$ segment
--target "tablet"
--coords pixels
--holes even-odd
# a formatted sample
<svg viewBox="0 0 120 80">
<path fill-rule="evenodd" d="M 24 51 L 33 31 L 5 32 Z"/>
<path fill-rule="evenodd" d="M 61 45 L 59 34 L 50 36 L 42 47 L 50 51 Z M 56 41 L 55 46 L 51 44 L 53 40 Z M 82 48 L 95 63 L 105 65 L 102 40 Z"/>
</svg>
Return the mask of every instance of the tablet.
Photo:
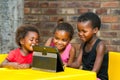
<svg viewBox="0 0 120 80">
<path fill-rule="evenodd" d="M 33 50 L 34 50 L 33 54 L 32 69 L 39 70 L 47 71 L 56 72 L 64 71 L 63 66 L 63 64 L 61 60 L 61 57 L 60 57 L 58 49 L 54 47 L 41 46 L 37 45 L 39 46 L 33 46 Z"/>
</svg>

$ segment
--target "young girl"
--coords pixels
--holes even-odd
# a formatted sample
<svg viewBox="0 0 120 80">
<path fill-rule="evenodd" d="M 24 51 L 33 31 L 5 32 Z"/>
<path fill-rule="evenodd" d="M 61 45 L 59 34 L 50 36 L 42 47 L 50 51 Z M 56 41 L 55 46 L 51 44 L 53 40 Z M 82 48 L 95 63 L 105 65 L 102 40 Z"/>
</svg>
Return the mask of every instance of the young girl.
<svg viewBox="0 0 120 80">
<path fill-rule="evenodd" d="M 21 69 L 30 68 L 32 61 L 32 56 L 33 50 L 32 46 L 37 45 L 38 45 L 39 39 L 39 31 L 33 26 L 27 25 L 23 25 L 19 27 L 18 28 L 16 34 L 16 43 L 18 44 L 19 48 L 16 49 L 9 52 L 8 56 L 6 58 L 2 63 L 1 66 L 4 67 L 10 68 Z"/>
<path fill-rule="evenodd" d="M 105 45 L 102 40 L 97 37 L 96 35 L 101 26 L 101 21 L 99 17 L 95 14 L 91 12 L 87 12 L 89 13 L 85 13 L 81 15 L 78 19 L 77 27 L 78 31 L 78 35 L 79 35 L 81 41 L 83 41 L 83 42 L 80 46 L 80 52 L 78 57 L 76 61 L 70 65 L 68 65 L 68 66 L 76 68 L 80 68 L 79 67 L 82 63 L 83 70 L 88 70 L 95 71 L 97 73 L 97 77 L 101 79 L 102 80 L 108 80 L 108 72 L 107 74 L 108 66 L 108 52 L 105 46 Z"/>
<path fill-rule="evenodd" d="M 61 56 L 61 58 L 63 62 L 63 64 L 71 64 L 73 61 L 75 57 L 75 52 L 76 54 L 75 49 L 70 43 L 71 40 L 73 36 L 74 32 L 73 28 L 70 24 L 63 22 L 60 23 L 58 23 L 58 24 L 54 31 L 54 36 L 53 37 L 48 39 L 48 40 L 45 44 L 45 46 L 52 46 L 57 48 L 58 49 Z"/>
</svg>

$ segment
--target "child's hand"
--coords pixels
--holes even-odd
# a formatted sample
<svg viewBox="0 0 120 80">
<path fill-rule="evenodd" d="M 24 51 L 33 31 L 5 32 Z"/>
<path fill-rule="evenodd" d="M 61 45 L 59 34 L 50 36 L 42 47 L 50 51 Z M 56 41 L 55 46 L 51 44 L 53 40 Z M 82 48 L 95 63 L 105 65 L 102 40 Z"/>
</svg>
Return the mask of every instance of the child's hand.
<svg viewBox="0 0 120 80">
<path fill-rule="evenodd" d="M 18 69 L 19 63 L 13 62 L 8 62 L 10 63 L 6 63 L 5 66 L 6 67 L 12 69 Z"/>
<path fill-rule="evenodd" d="M 8 62 L 10 63 L 6 63 L 5 62 L 4 67 L 12 69 L 23 69 L 30 68 L 30 64 L 21 64 L 14 62 Z"/>
<path fill-rule="evenodd" d="M 18 69 L 25 69 L 30 68 L 30 64 L 19 64 Z"/>
<path fill-rule="evenodd" d="M 67 68 L 67 63 L 62 63 L 64 64 L 63 66 L 64 70 L 66 66 Z"/>
</svg>

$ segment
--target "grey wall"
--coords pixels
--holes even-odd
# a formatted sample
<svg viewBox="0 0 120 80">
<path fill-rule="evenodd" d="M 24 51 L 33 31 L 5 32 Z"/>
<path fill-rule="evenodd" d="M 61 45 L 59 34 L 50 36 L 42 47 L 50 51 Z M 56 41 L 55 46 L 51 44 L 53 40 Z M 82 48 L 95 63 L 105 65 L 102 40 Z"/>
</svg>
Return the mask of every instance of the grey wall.
<svg viewBox="0 0 120 80">
<path fill-rule="evenodd" d="M 23 11 L 24 7 L 24 0 L 0 0 L 0 53 L 8 53 L 10 50 L 15 48 L 16 46 L 17 48 L 15 41 L 15 37 L 14 39 L 15 35 L 15 32 L 17 27 L 23 23 L 23 16 L 24 18 L 23 14 L 24 15 Z"/>
</svg>

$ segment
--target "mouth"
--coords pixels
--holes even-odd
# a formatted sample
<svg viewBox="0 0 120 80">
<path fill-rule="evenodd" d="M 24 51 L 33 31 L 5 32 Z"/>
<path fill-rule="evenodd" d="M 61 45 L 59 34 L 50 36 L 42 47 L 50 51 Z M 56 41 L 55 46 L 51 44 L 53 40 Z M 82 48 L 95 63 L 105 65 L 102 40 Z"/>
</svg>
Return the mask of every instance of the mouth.
<svg viewBox="0 0 120 80">
<path fill-rule="evenodd" d="M 63 46 L 61 45 L 57 45 L 55 46 L 59 49 L 63 48 Z"/>
<path fill-rule="evenodd" d="M 80 40 L 85 41 L 85 38 L 80 36 L 80 38 L 79 36 Z"/>
<path fill-rule="evenodd" d="M 35 46 L 35 44 L 32 44 L 32 46 Z"/>
<path fill-rule="evenodd" d="M 31 44 L 31 47 L 35 46 L 35 44 Z"/>
</svg>

